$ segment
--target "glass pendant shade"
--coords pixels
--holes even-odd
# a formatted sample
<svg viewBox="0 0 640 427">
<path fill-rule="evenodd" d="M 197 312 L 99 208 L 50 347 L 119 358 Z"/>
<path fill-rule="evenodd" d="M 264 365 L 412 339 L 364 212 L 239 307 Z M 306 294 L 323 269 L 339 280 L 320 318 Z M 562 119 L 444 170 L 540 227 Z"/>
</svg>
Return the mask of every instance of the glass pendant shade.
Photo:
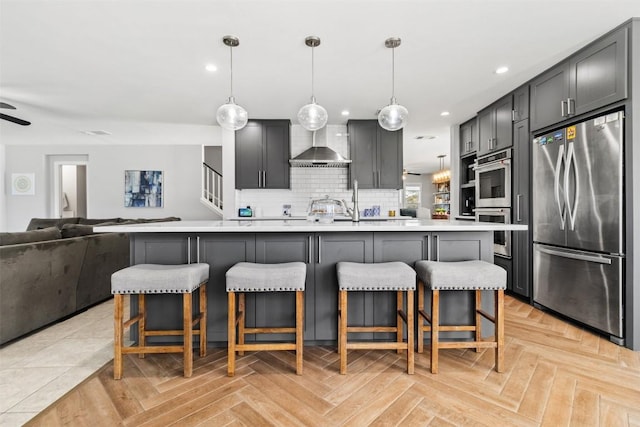
<svg viewBox="0 0 640 427">
<path fill-rule="evenodd" d="M 409 114 L 407 108 L 401 105 L 397 104 L 396 99 L 394 94 L 395 90 L 395 48 L 401 45 L 401 38 L 392 37 L 385 40 L 385 47 L 392 49 L 392 94 L 390 104 L 381 109 L 378 115 L 378 121 L 380 126 L 384 129 L 390 131 L 396 131 L 401 129 L 406 125 Z"/>
<path fill-rule="evenodd" d="M 237 47 L 239 44 L 239 38 L 228 35 L 223 37 L 223 43 L 230 48 L 230 95 L 226 103 L 219 107 L 216 114 L 217 123 L 224 129 L 235 131 L 244 128 L 248 121 L 248 114 L 246 110 L 235 102 L 233 95 L 233 47 Z"/>
<path fill-rule="evenodd" d="M 298 121 L 303 128 L 310 131 L 315 131 L 321 129 L 327 124 L 328 118 L 328 114 L 325 108 L 318 104 L 313 93 L 314 91 L 314 48 L 320 45 L 321 42 L 319 37 L 315 36 L 308 36 L 305 40 L 305 44 L 312 49 L 311 84 L 311 102 L 300 108 L 297 115 Z"/>
<path fill-rule="evenodd" d="M 227 103 L 219 107 L 217 111 L 216 118 L 219 125 L 225 129 L 234 131 L 244 128 L 248 121 L 248 113 L 243 107 L 235 103 L 233 97 L 230 97 Z"/>
<path fill-rule="evenodd" d="M 403 106 L 396 103 L 394 98 L 391 103 L 382 109 L 378 115 L 378 122 L 383 129 L 390 131 L 394 131 L 402 129 L 406 125 L 408 117 L 408 110 Z"/>
<path fill-rule="evenodd" d="M 310 131 L 315 131 L 321 129 L 327 124 L 328 118 L 328 114 L 325 108 L 315 102 L 315 99 L 312 99 L 311 103 L 303 106 L 298 112 L 297 117 L 300 124 L 306 129 Z"/>
</svg>

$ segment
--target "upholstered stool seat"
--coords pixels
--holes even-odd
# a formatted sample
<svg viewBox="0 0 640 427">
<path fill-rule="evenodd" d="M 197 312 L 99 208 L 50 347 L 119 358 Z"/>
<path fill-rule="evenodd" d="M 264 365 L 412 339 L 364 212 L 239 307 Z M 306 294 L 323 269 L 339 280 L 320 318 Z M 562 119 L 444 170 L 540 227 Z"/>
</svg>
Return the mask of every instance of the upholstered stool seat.
<svg viewBox="0 0 640 427">
<path fill-rule="evenodd" d="M 241 262 L 231 267 L 226 274 L 226 288 L 228 295 L 228 376 L 234 376 L 236 352 L 241 355 L 246 351 L 254 351 L 294 350 L 296 354 L 296 373 L 301 376 L 303 369 L 303 344 L 304 334 L 303 327 L 304 305 L 304 297 L 306 278 L 306 264 L 299 262 L 294 262 L 274 264 L 264 264 Z M 295 292 L 296 296 L 295 321 L 295 327 L 246 327 L 245 298 L 245 292 Z M 295 333 L 295 342 L 261 343 L 245 343 L 245 334 L 272 334 L 275 333 Z M 236 293 L 238 293 L 238 299 L 236 308 Z"/>
<path fill-rule="evenodd" d="M 340 374 L 347 374 L 347 350 L 352 349 L 393 349 L 400 353 L 405 349 L 407 353 L 407 372 L 412 375 L 414 371 L 414 292 L 416 288 L 416 272 L 404 262 L 365 263 L 339 262 L 336 267 L 339 291 L 338 324 L 338 351 L 340 355 Z M 396 291 L 396 326 L 348 326 L 348 294 L 352 291 Z M 396 332 L 396 342 L 371 341 L 367 342 L 348 342 L 348 333 L 361 333 L 364 332 Z M 404 327 L 405 323 L 407 327 L 407 341 L 404 343 Z M 406 294 L 406 313 L 404 309 L 404 298 Z"/>
<path fill-rule="evenodd" d="M 199 353 L 201 357 L 206 356 L 206 316 L 207 308 L 206 285 L 209 278 L 209 265 L 204 262 L 195 264 L 175 265 L 141 264 L 125 268 L 112 274 L 111 281 L 111 290 L 114 295 L 114 379 L 121 379 L 123 370 L 122 361 L 122 354 L 138 354 L 142 358 L 147 353 L 184 353 L 184 377 L 191 377 L 193 367 L 193 335 L 199 335 Z M 183 294 L 183 328 L 179 330 L 150 330 L 146 328 L 146 294 Z M 125 294 L 138 294 L 138 314 L 124 322 L 123 301 Z M 183 335 L 183 345 L 146 345 L 146 336 L 174 336 Z M 134 324 L 138 323 L 138 346 L 123 347 L 123 330 Z M 192 292 L 199 288 L 199 313 L 194 318 L 192 306 Z M 198 330 L 192 328 L 199 324 Z"/>
<path fill-rule="evenodd" d="M 431 332 L 431 373 L 438 373 L 438 353 L 440 348 L 475 348 L 477 352 L 482 348 L 495 348 L 495 370 L 502 373 L 504 361 L 504 292 L 506 288 L 507 274 L 504 269 L 491 263 L 479 260 L 454 262 L 418 261 L 415 265 L 415 269 L 418 276 L 418 318 L 426 320 L 430 325 L 424 325 L 423 321 L 419 321 L 418 328 L 418 353 L 422 353 L 424 346 L 424 332 Z M 473 325 L 440 325 L 439 292 L 443 290 L 470 290 L 475 291 L 475 313 Z M 469 331 L 474 333 L 474 341 L 440 342 L 439 333 L 451 331 Z M 484 341 L 482 335 L 481 320 L 482 316 L 495 324 L 495 334 L 493 341 Z M 482 291 L 494 291 L 494 314 L 487 313 L 482 307 Z M 424 311 L 424 298 L 425 286 L 432 291 L 431 308 L 431 316 Z"/>
</svg>

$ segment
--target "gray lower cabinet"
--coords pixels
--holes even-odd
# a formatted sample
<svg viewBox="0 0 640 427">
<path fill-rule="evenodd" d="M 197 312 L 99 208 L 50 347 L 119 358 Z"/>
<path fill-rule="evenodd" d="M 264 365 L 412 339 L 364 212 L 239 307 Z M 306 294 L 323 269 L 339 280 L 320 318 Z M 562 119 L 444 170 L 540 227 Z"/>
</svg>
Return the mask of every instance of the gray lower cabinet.
<svg viewBox="0 0 640 427">
<path fill-rule="evenodd" d="M 512 190 L 513 194 L 513 215 L 512 222 L 516 224 L 530 224 L 530 217 L 529 213 L 530 201 L 530 147 L 529 120 L 523 120 L 514 124 L 514 144 L 512 176 L 513 180 Z M 525 231 L 512 231 L 512 246 L 513 274 L 512 279 L 509 283 L 511 291 L 525 298 L 529 298 L 531 294 L 531 286 L 530 230 Z"/>
<path fill-rule="evenodd" d="M 336 270 L 336 264 L 341 261 L 364 263 L 371 263 L 373 259 L 373 233 L 367 232 L 319 233 L 315 236 L 316 245 L 315 270 L 315 340 L 320 341 L 337 341 L 338 284 Z M 349 324 L 364 324 L 364 320 L 367 314 L 365 308 L 365 293 L 355 293 L 349 294 Z"/>
<path fill-rule="evenodd" d="M 305 316 L 304 339 L 310 341 L 315 339 L 315 329 L 312 324 L 315 317 L 315 293 L 313 233 L 273 233 L 256 235 L 255 248 L 256 255 L 255 262 L 269 264 L 291 262 L 302 262 L 306 264 L 307 272 L 305 287 Z M 247 294 L 247 326 L 257 325 L 265 327 L 290 327 L 294 325 L 295 313 L 295 292 L 265 292 L 259 293 Z M 293 333 L 289 335 L 279 334 L 258 335 L 255 339 L 267 341 L 272 340 L 294 339 Z"/>
<path fill-rule="evenodd" d="M 208 342 L 226 346 L 227 336 L 227 297 L 224 274 L 237 262 L 275 263 L 298 261 L 307 264 L 307 277 L 305 297 L 305 340 L 310 343 L 329 344 L 337 340 L 338 290 L 336 264 L 341 261 L 365 263 L 400 261 L 412 266 L 416 261 L 429 258 L 444 261 L 479 259 L 491 261 L 493 240 L 490 232 L 455 232 L 431 233 L 425 232 L 329 232 L 323 233 L 221 233 L 183 234 L 165 233 L 151 234 L 141 233 L 132 235 L 132 264 L 148 263 L 175 264 L 200 261 L 210 264 L 210 277 L 207 289 L 208 299 Z M 247 325 L 282 326 L 293 324 L 295 309 L 293 293 L 248 293 L 247 298 Z M 349 323 L 353 325 L 393 324 L 395 320 L 395 295 L 391 292 L 352 292 L 349 296 Z M 149 295 L 147 299 L 149 309 L 147 325 L 155 329 L 177 329 L 182 321 L 182 304 L 180 295 Z M 465 292 L 447 291 L 442 300 L 443 317 L 446 321 L 469 317 L 472 298 Z M 150 337 L 149 343 L 180 341 L 179 337 Z M 131 296 L 131 312 L 137 313 L 137 297 Z M 376 339 L 394 338 L 390 335 L 377 334 Z M 258 338 L 266 340 L 280 338 L 272 335 Z M 138 338 L 134 327 L 131 331 L 133 340 Z M 364 334 L 359 334 L 356 338 L 372 339 Z M 492 309 L 488 298 L 488 311 Z M 248 341 L 257 339 L 247 336 Z"/>
<path fill-rule="evenodd" d="M 228 269 L 238 262 L 256 262 L 256 243 L 254 234 L 222 233 L 215 234 L 203 234 L 199 236 L 199 253 L 200 261 L 208 263 L 210 267 L 210 278 L 207 286 L 208 304 L 207 340 L 211 342 L 227 342 L 227 296 L 225 275 Z M 182 306 L 178 305 L 173 309 L 180 312 Z M 248 294 L 247 303 L 254 298 Z M 247 321 L 255 321 L 248 316 Z"/>
</svg>

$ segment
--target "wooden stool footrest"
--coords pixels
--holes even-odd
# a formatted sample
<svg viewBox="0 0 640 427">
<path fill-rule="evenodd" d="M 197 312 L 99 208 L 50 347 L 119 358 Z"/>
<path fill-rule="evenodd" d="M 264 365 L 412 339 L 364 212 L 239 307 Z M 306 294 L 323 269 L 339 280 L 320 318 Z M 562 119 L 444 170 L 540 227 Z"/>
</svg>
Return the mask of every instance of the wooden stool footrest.
<svg viewBox="0 0 640 427">
<path fill-rule="evenodd" d="M 394 326 L 349 326 L 346 329 L 347 332 L 358 333 L 383 332 L 397 332 L 398 328 Z"/>
<path fill-rule="evenodd" d="M 346 347 L 348 349 L 365 349 L 384 350 L 388 350 L 407 349 L 408 346 L 406 342 L 401 343 L 395 342 L 347 342 Z"/>
<path fill-rule="evenodd" d="M 258 334 L 279 333 L 289 333 L 294 334 L 296 331 L 295 327 L 266 327 L 252 328 L 244 327 L 244 334 L 253 334 L 260 333 Z"/>
<path fill-rule="evenodd" d="M 183 346 L 147 346 L 141 347 L 135 346 L 133 347 L 123 347 L 121 352 L 124 354 L 133 354 L 162 353 L 181 353 L 185 350 Z"/>
<path fill-rule="evenodd" d="M 183 336 L 184 332 L 181 330 L 145 330 L 144 332 L 144 336 L 146 337 L 151 336 Z M 192 331 L 193 336 L 194 335 L 199 335 L 200 331 L 196 329 Z"/>
<path fill-rule="evenodd" d="M 472 341 L 444 342 L 440 341 L 437 346 L 440 348 L 459 348 L 457 349 L 464 348 L 496 348 L 498 343 L 490 341 Z"/>
<path fill-rule="evenodd" d="M 250 344 L 238 344 L 234 347 L 236 351 L 268 351 L 291 350 L 296 350 L 296 343 L 252 343 Z"/>
</svg>

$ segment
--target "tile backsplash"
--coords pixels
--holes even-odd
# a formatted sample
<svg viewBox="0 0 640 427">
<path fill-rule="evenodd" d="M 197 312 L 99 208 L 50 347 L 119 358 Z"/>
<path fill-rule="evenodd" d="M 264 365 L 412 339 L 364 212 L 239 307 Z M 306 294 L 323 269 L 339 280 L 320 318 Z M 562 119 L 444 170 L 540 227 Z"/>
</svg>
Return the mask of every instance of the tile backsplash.
<svg viewBox="0 0 640 427">
<path fill-rule="evenodd" d="M 302 216 L 306 215 L 310 200 L 322 198 L 327 195 L 334 199 L 344 199 L 349 207 L 352 207 L 351 197 L 353 192 L 347 189 L 348 173 L 348 168 L 292 167 L 290 176 L 291 190 L 271 190 L 267 189 L 247 190 L 236 190 L 236 212 L 239 207 L 251 206 L 254 210 L 256 216 L 282 216 L 282 204 L 290 204 L 292 216 Z M 380 205 L 383 216 L 390 210 L 399 210 L 401 190 L 359 190 L 359 207 L 361 211 L 374 205 Z M 326 145 L 338 152 L 346 158 L 350 158 L 346 125 L 327 125 L 326 130 L 326 141 L 323 134 L 322 141 L 316 140 L 316 146 Z M 291 125 L 291 155 L 294 157 L 312 146 L 312 134 L 299 125 Z"/>
</svg>

